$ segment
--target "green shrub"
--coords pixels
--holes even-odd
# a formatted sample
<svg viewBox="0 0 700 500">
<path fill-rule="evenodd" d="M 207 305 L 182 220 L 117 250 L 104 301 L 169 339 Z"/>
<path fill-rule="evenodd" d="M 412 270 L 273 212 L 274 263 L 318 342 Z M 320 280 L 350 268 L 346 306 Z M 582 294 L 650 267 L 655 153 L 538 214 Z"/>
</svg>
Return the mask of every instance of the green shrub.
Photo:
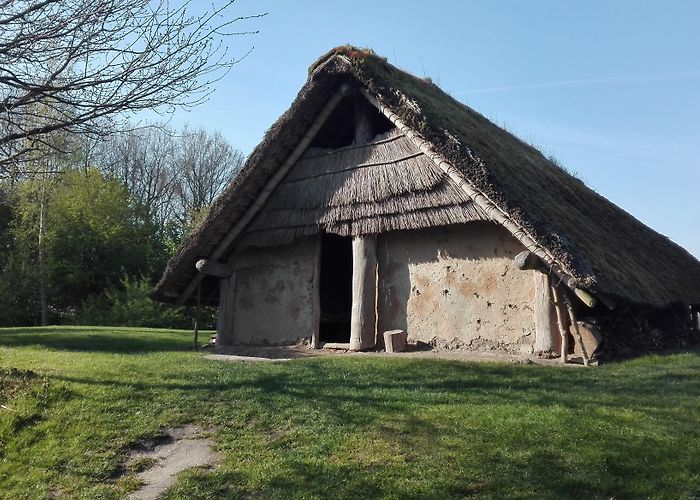
<svg viewBox="0 0 700 500">
<path fill-rule="evenodd" d="M 169 306 L 152 300 L 149 296 L 152 286 L 147 280 L 131 280 L 124 278 L 119 288 L 110 288 L 104 294 L 91 296 L 83 302 L 73 322 L 80 325 L 131 326 L 169 328 L 192 328 L 192 317 L 187 311 Z"/>
</svg>

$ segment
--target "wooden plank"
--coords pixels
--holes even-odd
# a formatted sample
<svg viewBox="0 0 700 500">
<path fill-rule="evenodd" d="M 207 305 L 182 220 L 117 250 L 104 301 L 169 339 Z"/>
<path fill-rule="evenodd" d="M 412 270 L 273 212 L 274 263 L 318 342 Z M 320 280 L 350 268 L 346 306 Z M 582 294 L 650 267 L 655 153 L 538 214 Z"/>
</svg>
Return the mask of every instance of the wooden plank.
<svg viewBox="0 0 700 500">
<path fill-rule="evenodd" d="M 321 346 L 322 349 L 343 350 L 350 350 L 350 343 L 325 342 Z"/>
<path fill-rule="evenodd" d="M 393 330 L 389 331 L 385 331 L 383 335 L 386 353 L 392 353 L 403 352 L 406 348 L 407 341 L 407 337 L 406 333 L 402 330 Z"/>
<path fill-rule="evenodd" d="M 586 352 L 589 358 L 593 360 L 599 347 L 603 340 L 602 334 L 596 325 L 583 321 L 577 321 L 579 333 L 581 337 L 581 345 L 585 347 Z M 574 354 L 577 356 L 584 356 L 582 350 L 578 344 L 574 346 Z"/>
<path fill-rule="evenodd" d="M 352 350 L 359 350 L 373 347 L 376 343 L 376 305 L 377 275 L 376 236 L 354 236 L 352 242 L 353 264 L 352 287 L 352 305 L 351 314 L 350 345 Z"/>
<path fill-rule="evenodd" d="M 586 346 L 583 340 L 576 317 L 571 301 L 565 292 L 563 297 L 568 313 L 571 325 L 571 329 L 573 334 L 582 353 L 583 361 L 585 366 L 589 366 L 589 356 L 586 349 Z"/>
<path fill-rule="evenodd" d="M 227 278 L 231 276 L 234 270 L 228 265 L 208 259 L 201 259 L 197 261 L 195 266 L 198 271 L 203 274 L 220 278 Z"/>
<path fill-rule="evenodd" d="M 234 314 L 235 298 L 236 278 L 235 272 L 228 278 L 224 278 L 220 279 L 219 305 L 217 322 L 216 343 L 217 346 L 230 346 L 234 344 Z"/>
<path fill-rule="evenodd" d="M 538 272 L 533 272 L 535 293 L 534 304 L 535 336 L 534 349 L 535 353 L 551 353 L 555 348 L 557 335 L 553 318 L 552 296 L 549 275 Z"/>
</svg>

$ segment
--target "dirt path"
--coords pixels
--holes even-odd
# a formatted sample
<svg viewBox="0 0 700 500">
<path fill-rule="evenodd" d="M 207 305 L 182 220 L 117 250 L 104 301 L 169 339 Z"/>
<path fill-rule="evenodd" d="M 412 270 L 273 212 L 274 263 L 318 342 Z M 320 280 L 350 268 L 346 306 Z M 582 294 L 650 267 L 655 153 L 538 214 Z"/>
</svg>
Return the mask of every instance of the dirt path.
<svg viewBox="0 0 700 500">
<path fill-rule="evenodd" d="M 141 459 L 153 459 L 157 462 L 148 469 L 139 473 L 136 477 L 144 484 L 141 488 L 129 496 L 133 499 L 146 500 L 155 500 L 162 493 L 175 484 L 177 474 L 190 468 L 217 464 L 220 460 L 220 456 L 211 450 L 214 444 L 212 440 L 201 437 L 201 430 L 193 426 L 188 426 L 178 429 L 170 429 L 166 431 L 165 442 L 156 446 L 151 450 L 131 452 L 129 461 L 135 461 Z"/>
</svg>

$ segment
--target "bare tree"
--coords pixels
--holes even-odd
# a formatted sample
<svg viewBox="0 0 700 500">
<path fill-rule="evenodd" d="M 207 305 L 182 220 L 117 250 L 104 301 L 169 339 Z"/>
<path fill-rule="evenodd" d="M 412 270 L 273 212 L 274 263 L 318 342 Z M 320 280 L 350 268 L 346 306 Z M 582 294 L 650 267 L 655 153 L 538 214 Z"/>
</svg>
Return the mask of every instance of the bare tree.
<svg viewBox="0 0 700 500">
<path fill-rule="evenodd" d="M 116 134 L 98 145 L 91 161 L 99 165 L 105 174 L 121 181 L 138 204 L 143 210 L 143 216 L 163 227 L 166 222 L 175 218 L 175 191 L 179 178 L 175 163 L 176 141 L 172 131 L 164 126 L 153 126 Z"/>
<path fill-rule="evenodd" d="M 225 42 L 227 36 L 256 33 L 232 30 L 235 23 L 264 15 L 234 17 L 229 15 L 234 0 L 223 0 L 222 4 L 193 15 L 189 11 L 200 9 L 199 2 L 170 0 L 0 0 L 0 161 L 0 177 L 21 170 L 23 162 L 33 153 L 56 146 L 44 140 L 47 134 L 59 130 L 74 134 L 104 134 L 104 120 L 123 123 L 124 116 L 147 108 L 171 113 L 176 107 L 195 106 L 212 92 L 212 84 L 226 73 L 237 60 L 229 55 Z"/>
<path fill-rule="evenodd" d="M 216 197 L 230 182 L 242 167 L 245 158 L 241 151 L 236 149 L 218 132 L 209 132 L 204 129 L 198 129 L 190 132 L 186 127 L 182 133 L 176 157 L 179 180 L 176 188 L 181 214 L 181 223 L 187 224 L 190 218 L 198 212 L 209 207 Z"/>
<path fill-rule="evenodd" d="M 198 213 L 208 208 L 216 197 L 234 177 L 243 165 L 244 155 L 234 147 L 218 132 L 213 132 L 200 128 L 192 131 L 186 127 L 180 131 L 174 131 L 165 125 L 160 124 L 116 134 L 98 144 L 88 163 L 98 166 L 105 174 L 121 181 L 144 211 L 143 216 L 163 227 L 169 222 L 176 222 L 178 227 L 187 226 Z"/>
</svg>

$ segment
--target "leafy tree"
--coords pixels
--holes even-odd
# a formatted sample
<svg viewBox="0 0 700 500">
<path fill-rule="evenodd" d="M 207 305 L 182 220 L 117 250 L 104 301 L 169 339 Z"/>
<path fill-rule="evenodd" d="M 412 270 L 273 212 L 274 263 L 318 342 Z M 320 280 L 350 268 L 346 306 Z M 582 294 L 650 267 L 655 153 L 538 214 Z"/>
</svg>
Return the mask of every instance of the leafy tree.
<svg viewBox="0 0 700 500">
<path fill-rule="evenodd" d="M 17 197 L 13 204 L 14 216 L 9 228 L 13 242 L 11 251 L 5 253 L 4 264 L 0 278 L 0 301 L 5 304 L 16 304 L 12 297 L 20 297 L 26 306 L 19 306 L 18 314 L 23 320 L 18 323 L 37 322 L 39 296 L 38 285 L 41 277 L 38 266 L 38 230 L 41 213 L 40 197 L 45 196 L 43 250 L 46 288 L 49 307 L 53 321 L 71 317 L 83 301 L 92 295 L 99 295 L 111 287 L 118 287 L 124 277 L 152 279 L 161 272 L 166 256 L 165 243 L 160 240 L 154 225 L 136 219 L 134 205 L 125 187 L 116 180 L 106 179 L 98 170 L 90 168 L 84 171 L 72 170 L 46 180 L 35 179 L 24 181 L 17 190 Z"/>
</svg>

